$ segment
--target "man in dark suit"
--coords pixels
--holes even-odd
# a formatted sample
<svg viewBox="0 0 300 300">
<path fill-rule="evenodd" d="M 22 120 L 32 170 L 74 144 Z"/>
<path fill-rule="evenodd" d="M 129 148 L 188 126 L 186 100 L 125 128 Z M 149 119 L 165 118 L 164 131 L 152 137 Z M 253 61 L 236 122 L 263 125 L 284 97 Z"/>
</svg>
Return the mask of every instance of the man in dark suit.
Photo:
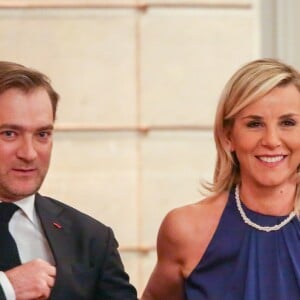
<svg viewBox="0 0 300 300">
<path fill-rule="evenodd" d="M 0 299 L 16 299 L 20 300 L 41 299 L 68 300 L 84 299 L 123 300 L 137 300 L 136 289 L 129 283 L 129 278 L 123 267 L 118 250 L 118 245 L 111 229 L 98 221 L 56 200 L 40 195 L 38 191 L 48 171 L 52 146 L 52 135 L 59 96 L 52 87 L 48 78 L 38 71 L 10 62 L 0 62 Z"/>
</svg>

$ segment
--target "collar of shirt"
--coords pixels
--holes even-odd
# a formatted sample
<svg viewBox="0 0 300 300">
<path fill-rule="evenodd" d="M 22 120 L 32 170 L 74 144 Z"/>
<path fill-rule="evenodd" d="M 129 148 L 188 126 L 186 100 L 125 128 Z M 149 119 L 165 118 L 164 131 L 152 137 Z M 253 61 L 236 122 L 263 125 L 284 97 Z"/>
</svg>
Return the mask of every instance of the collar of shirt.
<svg viewBox="0 0 300 300">
<path fill-rule="evenodd" d="M 35 195 L 31 195 L 25 198 L 14 202 L 20 209 L 15 213 L 10 222 L 11 227 L 10 228 L 11 233 L 16 242 L 18 249 L 20 257 L 22 263 L 27 262 L 31 260 L 36 258 L 40 258 L 45 260 L 54 265 L 55 263 L 51 250 L 42 230 L 34 205 L 35 201 Z M 0 283 L 6 296 L 6 299 L 16 299 L 14 290 L 10 282 L 4 273 L 0 273 Z M 27 241 L 28 242 L 24 243 L 24 236 L 26 236 Z M 20 233 L 23 229 L 25 231 Z M 36 245 L 33 247 L 30 245 Z"/>
<path fill-rule="evenodd" d="M 22 213 L 26 215 L 26 216 L 32 223 L 36 225 L 38 221 L 37 222 L 37 217 L 34 205 L 35 196 L 34 194 L 17 201 L 12 202 L 16 205 L 21 209 Z M 1 200 L 0 202 L 2 202 Z"/>
<path fill-rule="evenodd" d="M 16 242 L 20 256 L 21 262 L 24 263 L 36 258 L 40 258 L 52 264 L 56 263 L 55 262 L 48 241 L 45 236 L 41 223 L 36 211 L 34 203 L 35 203 L 35 195 L 31 195 L 25 198 L 14 202 L 20 209 L 14 214 L 10 221 L 9 226 L 9 230 Z M 26 237 L 26 242 L 24 242 L 24 237 Z M 32 245 L 36 245 L 33 248 Z"/>
</svg>

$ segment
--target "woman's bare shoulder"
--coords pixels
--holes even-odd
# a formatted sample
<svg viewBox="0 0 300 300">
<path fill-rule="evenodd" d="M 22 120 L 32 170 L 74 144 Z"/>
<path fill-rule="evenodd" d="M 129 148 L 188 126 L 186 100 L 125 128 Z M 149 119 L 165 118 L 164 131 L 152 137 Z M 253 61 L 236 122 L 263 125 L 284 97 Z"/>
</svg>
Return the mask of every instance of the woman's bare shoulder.
<svg viewBox="0 0 300 300">
<path fill-rule="evenodd" d="M 175 208 L 168 213 L 164 219 L 162 224 L 175 226 L 179 229 L 178 227 L 197 226 L 203 222 L 207 223 L 210 219 L 214 220 L 215 218 L 219 218 L 227 202 L 228 197 L 228 193 L 224 193 L 226 192 L 220 194 L 210 197 L 205 198 L 195 203 L 190 204 L 180 207 Z"/>
<path fill-rule="evenodd" d="M 225 192 L 215 196 L 205 198 L 198 202 L 173 209 L 166 215 L 161 225 L 159 233 L 159 237 L 162 236 L 175 243 L 186 245 L 187 242 L 194 241 L 195 234 L 199 239 L 205 241 L 210 238 L 216 228 L 227 201 L 228 197 L 228 193 Z"/>
<path fill-rule="evenodd" d="M 159 231 L 158 240 L 158 248 L 167 255 L 170 255 L 170 249 L 176 249 L 174 258 L 181 262 L 182 268 L 182 272 L 187 276 L 194 267 L 196 263 L 198 263 L 206 249 L 217 227 L 228 198 L 228 193 L 223 193 L 216 196 L 206 198 L 196 203 L 191 204 L 173 209 L 167 214 L 162 223 Z"/>
</svg>

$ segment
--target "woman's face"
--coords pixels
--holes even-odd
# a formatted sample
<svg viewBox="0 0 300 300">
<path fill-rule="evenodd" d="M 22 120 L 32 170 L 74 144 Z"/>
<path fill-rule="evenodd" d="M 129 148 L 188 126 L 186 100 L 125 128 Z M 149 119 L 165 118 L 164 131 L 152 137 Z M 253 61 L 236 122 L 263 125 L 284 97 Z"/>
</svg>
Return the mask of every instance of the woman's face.
<svg viewBox="0 0 300 300">
<path fill-rule="evenodd" d="M 300 94 L 294 85 L 290 84 L 282 87 L 277 87 L 257 101 L 249 105 L 236 115 L 233 126 L 228 136 L 230 149 L 235 152 L 240 165 L 241 179 L 243 183 L 253 184 L 263 186 L 278 186 L 291 183 L 295 183 L 297 168 L 300 163 Z"/>
</svg>

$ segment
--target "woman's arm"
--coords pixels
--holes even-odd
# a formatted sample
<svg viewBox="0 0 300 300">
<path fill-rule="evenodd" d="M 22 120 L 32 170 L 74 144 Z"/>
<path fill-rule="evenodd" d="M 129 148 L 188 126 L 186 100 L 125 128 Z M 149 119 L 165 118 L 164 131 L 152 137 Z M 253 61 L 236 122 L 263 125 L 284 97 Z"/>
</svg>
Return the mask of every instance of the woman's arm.
<svg viewBox="0 0 300 300">
<path fill-rule="evenodd" d="M 218 225 L 222 213 L 227 201 L 227 192 L 220 195 L 205 199 L 197 203 L 172 210 L 165 218 L 162 223 L 158 234 L 157 245 L 157 262 L 152 274 L 142 296 L 141 300 L 181 300 L 185 299 L 184 286 L 185 281 L 200 261 Z"/>
<path fill-rule="evenodd" d="M 141 300 L 164 300 L 168 299 L 177 300 L 184 300 L 184 288 L 183 290 L 184 278 L 183 269 L 185 261 L 185 245 L 187 230 L 187 224 L 184 222 L 186 210 L 182 208 L 171 211 L 162 222 L 158 235 L 157 242 L 157 262 L 149 281 L 143 294 Z"/>
</svg>

